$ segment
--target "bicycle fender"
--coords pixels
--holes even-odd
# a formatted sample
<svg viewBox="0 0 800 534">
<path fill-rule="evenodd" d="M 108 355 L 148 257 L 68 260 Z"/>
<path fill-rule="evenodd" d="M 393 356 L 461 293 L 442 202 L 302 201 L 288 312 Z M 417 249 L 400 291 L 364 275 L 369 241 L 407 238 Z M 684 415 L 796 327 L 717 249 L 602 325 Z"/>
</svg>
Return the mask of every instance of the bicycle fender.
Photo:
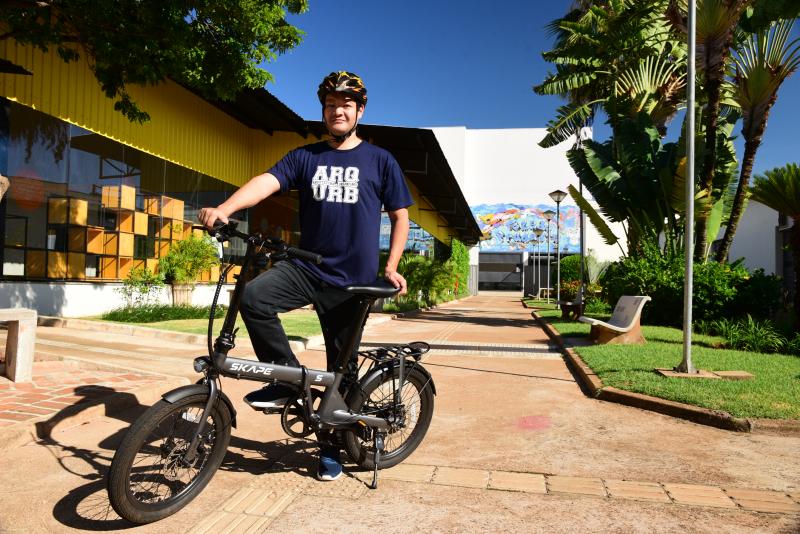
<svg viewBox="0 0 800 534">
<path fill-rule="evenodd" d="M 358 381 L 364 385 L 368 383 L 372 380 L 379 379 L 383 373 L 389 370 L 389 363 L 384 363 L 375 367 L 371 372 Z M 426 368 L 420 364 L 413 367 L 424 374 L 433 393 L 435 396 L 437 394 L 435 384 L 430 374 Z M 399 367 L 399 362 L 395 362 L 393 367 Z"/>
<path fill-rule="evenodd" d="M 200 384 L 194 384 L 180 387 L 163 394 L 162 399 L 167 402 L 173 404 L 185 398 L 196 395 L 208 395 L 208 387 Z M 235 429 L 237 425 L 236 420 L 236 411 L 231 401 L 224 392 L 220 391 L 218 393 L 221 400 L 225 403 L 231 414 L 231 424 Z"/>
</svg>

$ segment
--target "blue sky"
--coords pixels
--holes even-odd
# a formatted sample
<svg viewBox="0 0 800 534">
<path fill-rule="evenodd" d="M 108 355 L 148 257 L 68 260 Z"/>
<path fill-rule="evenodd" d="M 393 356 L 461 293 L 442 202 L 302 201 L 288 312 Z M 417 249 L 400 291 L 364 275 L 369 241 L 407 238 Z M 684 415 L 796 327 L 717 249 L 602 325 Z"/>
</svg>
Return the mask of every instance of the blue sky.
<svg viewBox="0 0 800 534">
<path fill-rule="evenodd" d="M 350 70 L 361 75 L 368 87 L 369 102 L 364 119 L 365 123 L 417 127 L 440 126 L 465 126 L 469 128 L 527 128 L 544 127 L 560 103 L 558 98 L 535 95 L 530 87 L 542 81 L 550 66 L 541 59 L 541 52 L 550 48 L 551 40 L 543 28 L 548 22 L 565 14 L 571 4 L 570 0 L 534 1 L 514 0 L 502 3 L 471 0 L 409 0 L 404 2 L 336 0 L 310 0 L 310 9 L 306 14 L 290 17 L 290 21 L 307 33 L 303 43 L 265 67 L 276 77 L 266 88 L 303 118 L 313 120 L 319 119 L 320 108 L 314 92 L 322 77 L 333 70 Z M 796 133 L 800 117 L 800 73 L 796 73 L 781 89 L 755 163 L 755 171 L 759 172 L 792 161 L 800 161 Z M 595 139 L 607 137 L 609 129 L 600 123 L 595 129 Z"/>
</svg>

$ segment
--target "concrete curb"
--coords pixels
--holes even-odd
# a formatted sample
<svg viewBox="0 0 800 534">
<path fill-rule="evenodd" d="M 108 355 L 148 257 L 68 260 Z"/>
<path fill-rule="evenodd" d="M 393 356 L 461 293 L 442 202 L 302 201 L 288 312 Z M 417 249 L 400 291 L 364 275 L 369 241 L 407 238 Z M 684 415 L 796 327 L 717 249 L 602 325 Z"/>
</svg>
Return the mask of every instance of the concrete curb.
<svg viewBox="0 0 800 534">
<path fill-rule="evenodd" d="M 135 336 L 144 336 L 171 341 L 196 345 L 206 346 L 208 337 L 204 334 L 196 334 L 166 330 L 113 322 L 43 316 L 39 316 L 38 326 L 59 327 L 67 327 L 79 330 L 93 331 Z M 322 339 L 322 335 L 303 340 L 289 340 L 290 347 L 295 352 L 300 352 L 306 350 L 307 346 Z M 237 344 L 244 342 L 249 345 L 249 341 L 246 337 L 237 339 Z"/>
<path fill-rule="evenodd" d="M 45 316 L 38 316 L 38 326 L 57 327 L 67 327 L 79 330 L 93 331 L 135 336 L 144 336 L 176 342 L 206 346 L 208 337 L 204 334 L 196 334 L 166 330 L 115 322 Z M 394 314 L 371 315 L 368 319 L 365 329 L 398 318 L 417 316 L 425 311 L 433 310 L 444 304 L 456 303 L 468 299 L 471 295 L 463 298 L 445 302 L 440 305 Z M 324 338 L 321 334 L 304 340 L 288 340 L 293 352 L 301 352 L 312 346 L 324 345 Z M 237 339 L 237 344 L 245 343 L 249 346 L 249 340 L 245 338 Z"/>
<path fill-rule="evenodd" d="M 601 380 L 573 349 L 565 346 L 563 338 L 557 330 L 534 311 L 530 313 L 547 334 L 560 349 L 570 367 L 583 387 L 588 390 L 593 398 L 613 402 L 659 413 L 705 425 L 733 431 L 800 437 L 800 420 L 782 420 L 737 418 L 726 412 L 718 411 L 622 390 L 608 386 L 604 386 Z"/>
<path fill-rule="evenodd" d="M 53 433 L 89 422 L 101 417 L 115 414 L 138 405 L 149 406 L 161 398 L 162 394 L 181 386 L 190 384 L 190 380 L 184 377 L 178 377 L 126 368 L 121 366 L 99 363 L 71 357 L 64 357 L 63 360 L 79 362 L 86 369 L 118 370 L 122 373 L 148 374 L 163 377 L 160 381 L 131 391 L 111 393 L 103 398 L 69 406 L 53 415 L 47 415 L 0 429 L 0 447 L 13 447 L 23 445 L 31 441 L 50 438 Z"/>
</svg>

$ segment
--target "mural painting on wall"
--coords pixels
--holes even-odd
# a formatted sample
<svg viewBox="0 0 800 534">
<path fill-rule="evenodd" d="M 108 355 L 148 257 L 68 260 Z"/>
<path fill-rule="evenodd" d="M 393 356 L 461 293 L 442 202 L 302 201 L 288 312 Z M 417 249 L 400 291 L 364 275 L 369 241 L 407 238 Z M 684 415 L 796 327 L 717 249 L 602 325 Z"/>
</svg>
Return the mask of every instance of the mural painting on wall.
<svg viewBox="0 0 800 534">
<path fill-rule="evenodd" d="M 504 203 L 500 204 L 482 204 L 470 206 L 483 235 L 480 245 L 481 252 L 534 252 L 537 247 L 536 229 L 544 230 L 539 239 L 539 251 L 545 251 L 547 247 L 547 222 L 542 214 L 548 210 L 556 211 L 556 205 L 541 204 L 537 205 Z M 560 246 L 562 253 L 579 253 L 579 210 L 577 206 L 562 204 L 560 210 Z M 550 248 L 554 253 L 556 245 L 556 221 L 554 217 L 550 224 Z"/>
<path fill-rule="evenodd" d="M 410 226 L 408 238 L 405 250 L 422 253 L 426 253 L 432 250 L 434 240 L 433 236 L 413 222 L 410 222 Z M 379 242 L 380 250 L 384 251 L 388 251 L 390 247 L 391 224 L 388 216 L 384 213 L 381 220 L 380 235 Z"/>
</svg>

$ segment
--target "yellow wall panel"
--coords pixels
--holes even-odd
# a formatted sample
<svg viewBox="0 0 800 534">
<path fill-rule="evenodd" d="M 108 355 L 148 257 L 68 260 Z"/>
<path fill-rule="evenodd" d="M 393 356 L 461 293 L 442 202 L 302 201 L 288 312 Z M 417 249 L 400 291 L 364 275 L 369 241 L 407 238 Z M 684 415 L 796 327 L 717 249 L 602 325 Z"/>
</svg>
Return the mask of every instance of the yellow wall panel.
<svg viewBox="0 0 800 534">
<path fill-rule="evenodd" d="M 128 90 L 140 107 L 151 115 L 151 120 L 144 124 L 132 123 L 112 108 L 114 102 L 103 94 L 84 57 L 76 62 L 64 63 L 56 54 L 46 54 L 38 50 L 3 40 L 0 45 L 1 56 L 33 72 L 32 76 L 0 74 L 0 95 L 145 152 L 235 185 L 241 185 L 254 175 L 262 172 L 289 150 L 309 142 L 293 132 L 277 132 L 271 136 L 262 131 L 249 128 L 189 91 L 171 81 L 148 87 L 129 85 Z"/>
</svg>

